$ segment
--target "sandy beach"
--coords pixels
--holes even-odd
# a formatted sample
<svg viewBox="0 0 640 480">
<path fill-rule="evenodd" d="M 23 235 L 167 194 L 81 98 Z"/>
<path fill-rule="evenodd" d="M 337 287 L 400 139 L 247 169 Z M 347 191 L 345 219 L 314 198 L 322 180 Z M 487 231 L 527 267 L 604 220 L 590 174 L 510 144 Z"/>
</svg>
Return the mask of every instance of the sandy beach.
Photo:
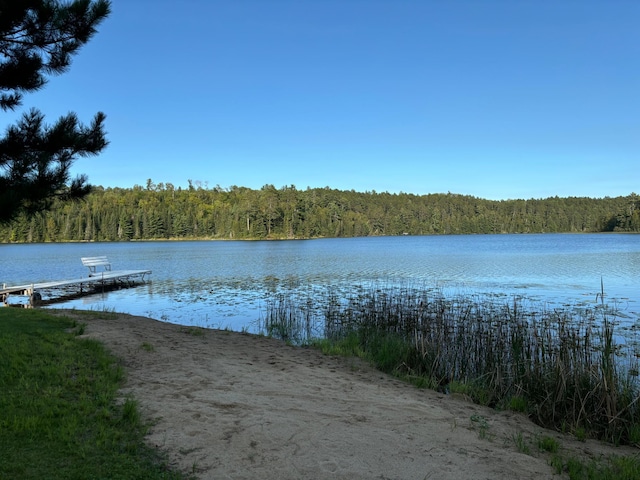
<svg viewBox="0 0 640 480">
<path fill-rule="evenodd" d="M 83 337 L 98 339 L 121 360 L 128 377 L 121 396 L 133 395 L 146 419 L 153 423 L 147 442 L 167 452 L 172 466 L 203 479 L 498 479 L 562 479 L 549 464 L 549 455 L 540 452 L 534 442 L 539 435 L 554 436 L 570 454 L 597 459 L 600 455 L 638 453 L 634 448 L 616 448 L 590 441 L 582 442 L 538 427 L 521 414 L 501 412 L 469 403 L 465 398 L 416 388 L 377 371 L 358 359 L 328 357 L 313 349 L 289 346 L 276 339 L 227 331 L 196 329 L 124 314 L 60 311 L 86 325 Z M 529 444 L 529 454 L 522 453 L 515 443 L 519 436 Z"/>
</svg>

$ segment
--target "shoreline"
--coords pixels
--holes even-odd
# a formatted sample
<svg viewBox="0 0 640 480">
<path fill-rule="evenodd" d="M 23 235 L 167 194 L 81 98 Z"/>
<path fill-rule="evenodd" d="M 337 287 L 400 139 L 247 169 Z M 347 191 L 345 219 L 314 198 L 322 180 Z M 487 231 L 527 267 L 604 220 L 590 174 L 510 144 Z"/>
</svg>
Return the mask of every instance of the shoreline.
<svg viewBox="0 0 640 480">
<path fill-rule="evenodd" d="M 578 236 L 583 235 L 640 235 L 640 232 L 630 231 L 590 231 L 576 232 L 568 231 L 566 232 L 499 232 L 485 233 L 481 232 L 469 233 L 437 233 L 415 234 L 393 234 L 337 237 L 333 236 L 297 237 L 244 238 L 200 237 L 183 237 L 161 238 L 134 239 L 118 240 L 70 240 L 31 242 L 22 241 L 20 242 L 0 242 L 0 244 L 8 245 L 35 244 L 87 244 L 110 243 L 118 244 L 121 243 L 147 243 L 156 242 L 160 243 L 185 242 L 229 242 L 294 241 L 358 238 L 372 238 L 403 237 L 407 236 L 412 237 L 473 236 L 488 236 L 493 235 L 497 236 L 518 235 L 528 236 L 539 235 L 574 235 Z"/>
<path fill-rule="evenodd" d="M 596 459 L 605 456 L 637 453 L 637 449 L 612 447 L 595 441 L 579 442 L 571 437 L 539 428 L 519 413 L 497 411 L 471 403 L 462 397 L 418 389 L 382 373 L 358 359 L 326 356 L 314 349 L 290 346 L 278 340 L 246 333 L 190 327 L 124 314 L 70 310 L 49 310 L 86 324 L 83 337 L 97 339 L 122 362 L 127 378 L 121 397 L 134 396 L 144 417 L 152 424 L 147 442 L 167 452 L 171 465 L 200 479 L 239 478 L 287 479 L 369 478 L 510 479 L 561 478 L 548 463 L 548 458 L 534 447 L 530 455 L 519 452 L 514 438 L 534 439 L 544 435 L 557 438 L 562 448 Z"/>
</svg>

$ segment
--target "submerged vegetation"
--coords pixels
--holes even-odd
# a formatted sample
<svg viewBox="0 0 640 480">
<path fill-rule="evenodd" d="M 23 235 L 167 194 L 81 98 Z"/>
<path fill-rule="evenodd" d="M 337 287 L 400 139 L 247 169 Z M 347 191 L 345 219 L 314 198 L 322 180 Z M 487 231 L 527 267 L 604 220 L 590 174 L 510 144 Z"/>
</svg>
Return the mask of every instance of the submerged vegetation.
<svg viewBox="0 0 640 480">
<path fill-rule="evenodd" d="M 361 356 L 371 361 L 379 369 L 405 379 L 419 386 L 463 394 L 478 403 L 498 408 L 524 412 L 539 425 L 585 438 L 590 437 L 618 444 L 640 444 L 640 416 L 638 362 L 630 347 L 615 342 L 615 314 L 603 303 L 579 310 L 537 309 L 522 299 L 467 296 L 447 298 L 438 291 L 407 287 L 365 288 L 345 299 L 332 294 L 322 301 L 322 308 L 305 301 L 299 304 L 281 296 L 269 304 L 263 321 L 266 333 L 295 342 L 313 342 L 327 352 Z"/>
<path fill-rule="evenodd" d="M 633 193 L 626 197 L 584 198 L 578 197 L 495 201 L 450 193 L 424 195 L 345 191 L 327 188 L 309 188 L 299 191 L 294 185 L 278 188 L 268 184 L 259 190 L 233 186 L 229 188 L 208 188 L 197 182 L 191 182 L 187 189 L 148 180 L 145 187 L 137 186 L 129 189 L 96 187 L 83 202 L 56 202 L 50 211 L 30 216 L 21 216 L 10 224 L 0 226 L 0 242 L 118 241 L 156 239 L 268 239 L 402 235 L 493 233 L 602 232 L 640 232 L 640 197 Z"/>
</svg>

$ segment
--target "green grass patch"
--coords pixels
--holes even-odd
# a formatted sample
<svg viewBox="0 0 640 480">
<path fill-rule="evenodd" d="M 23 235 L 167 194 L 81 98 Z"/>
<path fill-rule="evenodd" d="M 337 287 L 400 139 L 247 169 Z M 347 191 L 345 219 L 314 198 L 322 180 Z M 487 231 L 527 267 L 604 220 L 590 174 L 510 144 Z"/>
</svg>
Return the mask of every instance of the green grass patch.
<svg viewBox="0 0 640 480">
<path fill-rule="evenodd" d="M 102 478 L 119 479 L 183 479 L 184 475 L 169 470 L 161 454 L 143 443 L 146 427 L 142 421 L 135 400 L 130 398 L 117 402 L 117 393 L 125 375 L 116 359 L 95 340 L 77 338 L 75 334 L 85 331 L 74 321 L 39 310 L 24 310 L 12 308 L 0 308 L 0 474 L 0 478 L 40 479 Z"/>
<path fill-rule="evenodd" d="M 181 331 L 189 335 L 194 336 L 201 337 L 199 336 L 204 336 L 205 330 L 206 329 L 195 327 L 186 327 L 181 329 Z"/>
<path fill-rule="evenodd" d="M 551 453 L 557 453 L 559 449 L 559 442 L 552 437 L 548 436 L 539 436 L 536 441 L 539 450 Z"/>
<path fill-rule="evenodd" d="M 512 411 L 521 412 L 528 412 L 528 407 L 526 398 L 519 396 L 512 396 L 508 401 L 508 409 Z"/>
<path fill-rule="evenodd" d="M 573 458 L 564 463 L 562 471 L 566 472 L 571 480 L 636 480 L 640 479 L 640 463 L 637 458 L 623 457 L 614 457 L 605 461 L 596 461 L 586 462 Z"/>
<path fill-rule="evenodd" d="M 310 343 L 313 347 L 318 349 L 326 355 L 332 355 L 349 357 L 353 356 L 363 358 L 365 357 L 365 353 L 361 346 L 359 337 L 354 331 L 342 337 L 334 340 L 330 340 L 325 338 L 321 339 L 315 339 Z"/>
</svg>

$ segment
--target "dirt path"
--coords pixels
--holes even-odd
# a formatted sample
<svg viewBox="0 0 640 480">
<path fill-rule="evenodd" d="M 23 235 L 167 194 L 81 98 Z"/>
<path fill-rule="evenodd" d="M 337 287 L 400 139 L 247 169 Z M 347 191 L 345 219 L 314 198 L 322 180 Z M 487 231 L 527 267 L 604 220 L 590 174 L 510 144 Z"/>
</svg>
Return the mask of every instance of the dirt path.
<svg viewBox="0 0 640 480">
<path fill-rule="evenodd" d="M 226 331 L 195 329 L 127 315 L 65 312 L 87 325 L 84 336 L 101 340 L 123 363 L 128 374 L 124 395 L 131 394 L 138 400 L 144 415 L 156 422 L 147 440 L 168 452 L 173 465 L 204 479 L 467 479 L 561 479 L 548 464 L 548 458 L 539 453 L 534 441 L 540 433 L 557 437 L 563 446 L 595 457 L 609 451 L 596 442 L 580 443 L 536 427 L 523 416 L 483 408 L 456 397 L 415 388 L 380 373 L 356 359 L 331 358 L 311 349 L 290 347 L 277 340 Z M 520 453 L 515 443 L 519 435 L 529 446 L 532 455 Z"/>
</svg>

